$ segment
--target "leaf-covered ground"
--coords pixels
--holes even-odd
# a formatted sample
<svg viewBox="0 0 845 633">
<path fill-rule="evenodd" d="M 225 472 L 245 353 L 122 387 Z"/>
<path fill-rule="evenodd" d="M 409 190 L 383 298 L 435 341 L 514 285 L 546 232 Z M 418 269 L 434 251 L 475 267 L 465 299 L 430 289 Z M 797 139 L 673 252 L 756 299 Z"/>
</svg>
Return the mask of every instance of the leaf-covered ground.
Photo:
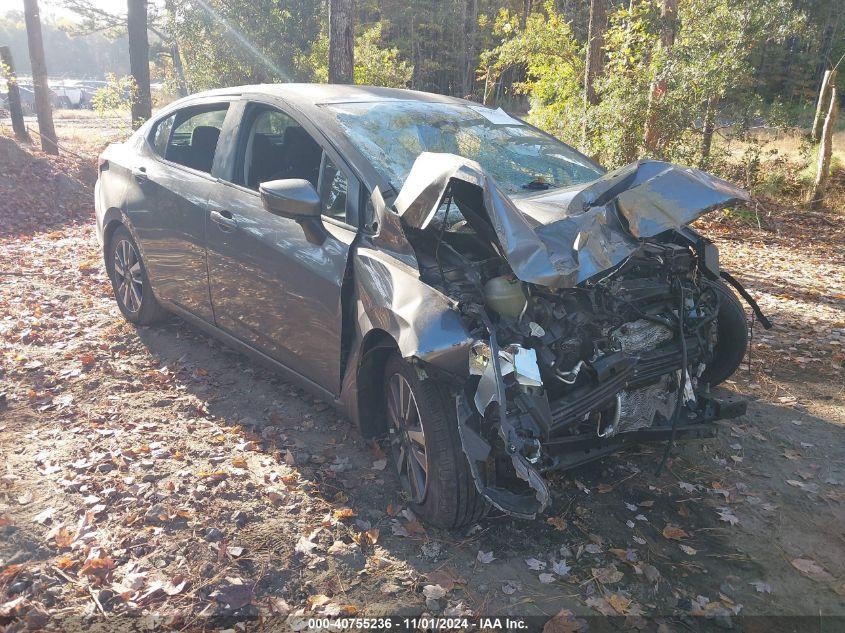
<svg viewBox="0 0 845 633">
<path fill-rule="evenodd" d="M 589 615 L 624 615 L 623 625 L 662 631 L 709 629 L 749 615 L 845 615 L 845 429 L 845 252 L 842 215 L 789 213 L 773 208 L 760 211 L 763 229 L 728 217 L 711 219 L 701 226 L 721 246 L 724 264 L 746 282 L 776 325 L 771 332 L 755 327 L 750 371 L 744 366 L 727 388 L 751 396 L 748 416 L 725 423 L 719 439 L 679 447 L 661 477 L 653 474 L 663 446 L 645 446 L 553 479 L 554 503 L 549 513 L 531 523 L 494 515 L 471 528 L 453 533 L 423 527 L 409 511 L 382 450 L 360 440 L 356 430 L 333 410 L 174 318 L 164 326 L 136 329 L 122 320 L 110 294 L 93 228 L 90 163 L 23 157 L 5 141 L 0 150 L 0 629 L 114 630 L 223 628 L 265 622 L 297 628 L 302 615 L 495 614 L 532 616 L 549 631 L 581 631 Z M 607 623 L 591 620 L 593 631 Z"/>
</svg>

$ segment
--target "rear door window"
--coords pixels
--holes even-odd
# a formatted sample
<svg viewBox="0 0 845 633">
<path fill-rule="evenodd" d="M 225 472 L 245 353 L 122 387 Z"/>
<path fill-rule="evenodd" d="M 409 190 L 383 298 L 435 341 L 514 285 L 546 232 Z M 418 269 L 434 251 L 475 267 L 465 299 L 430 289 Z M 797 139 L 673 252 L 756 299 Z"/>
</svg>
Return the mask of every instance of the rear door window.
<svg viewBox="0 0 845 633">
<path fill-rule="evenodd" d="M 221 105 L 187 108 L 176 113 L 158 123 L 154 129 L 152 143 L 157 153 L 167 160 L 207 173 L 211 171 L 222 126 L 226 116 L 228 104 Z"/>
</svg>

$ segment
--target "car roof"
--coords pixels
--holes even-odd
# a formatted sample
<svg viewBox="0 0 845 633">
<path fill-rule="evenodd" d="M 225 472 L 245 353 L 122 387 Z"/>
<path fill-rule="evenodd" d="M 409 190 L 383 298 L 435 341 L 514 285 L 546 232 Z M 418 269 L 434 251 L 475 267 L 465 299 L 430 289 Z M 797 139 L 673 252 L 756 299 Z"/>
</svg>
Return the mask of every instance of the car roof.
<svg viewBox="0 0 845 633">
<path fill-rule="evenodd" d="M 277 84 L 260 84 L 210 90 L 192 95 L 188 99 L 203 97 L 228 96 L 238 96 L 246 94 L 261 94 L 280 98 L 303 109 L 329 103 L 390 101 L 394 100 L 442 103 L 467 104 L 465 100 L 459 98 L 419 91 L 395 88 L 359 85 L 304 83 L 281 83 Z"/>
</svg>

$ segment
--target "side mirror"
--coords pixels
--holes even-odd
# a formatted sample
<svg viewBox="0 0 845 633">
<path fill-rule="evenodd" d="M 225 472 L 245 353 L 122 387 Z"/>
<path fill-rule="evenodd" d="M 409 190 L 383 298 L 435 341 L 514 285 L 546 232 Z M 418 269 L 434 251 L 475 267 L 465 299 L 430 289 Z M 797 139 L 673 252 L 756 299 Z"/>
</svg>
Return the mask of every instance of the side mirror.
<svg viewBox="0 0 845 633">
<path fill-rule="evenodd" d="M 308 241 L 316 245 L 322 245 L 328 235 L 321 219 L 321 202 L 318 194 L 314 187 L 309 181 L 302 179 L 284 179 L 260 183 L 259 190 L 265 210 L 275 215 L 296 221 L 302 228 Z"/>
<path fill-rule="evenodd" d="M 299 221 L 309 218 L 319 219 L 321 212 L 321 205 L 319 196 L 313 185 L 309 181 L 302 179 L 283 179 L 260 183 L 259 190 L 265 210 L 275 215 Z"/>
</svg>

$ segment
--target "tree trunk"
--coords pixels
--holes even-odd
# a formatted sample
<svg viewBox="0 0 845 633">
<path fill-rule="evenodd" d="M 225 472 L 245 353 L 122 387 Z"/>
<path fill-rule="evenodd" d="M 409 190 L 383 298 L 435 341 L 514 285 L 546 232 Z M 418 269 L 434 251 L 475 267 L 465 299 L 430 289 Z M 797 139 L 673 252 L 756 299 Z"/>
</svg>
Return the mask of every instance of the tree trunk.
<svg viewBox="0 0 845 633">
<path fill-rule="evenodd" d="M 465 9 L 467 13 L 465 31 L 465 47 L 466 55 L 463 80 L 463 95 L 468 98 L 472 97 L 474 78 L 474 72 L 477 61 L 476 41 L 476 37 L 478 22 L 478 0 L 467 0 Z"/>
<path fill-rule="evenodd" d="M 818 168 L 814 183 L 808 195 L 807 200 L 812 206 L 818 206 L 823 198 L 828 184 L 832 150 L 832 141 L 833 131 L 838 111 L 836 87 L 832 85 L 830 91 L 830 100 L 826 118 L 824 122 L 818 156 Z"/>
<path fill-rule="evenodd" d="M 527 23 L 527 20 L 532 10 L 533 0 L 523 0 L 523 9 L 521 19 L 521 23 L 524 28 Z"/>
<path fill-rule="evenodd" d="M 37 0 L 24 0 L 25 19 L 34 89 L 36 109 L 42 150 L 47 153 L 57 155 L 58 150 L 57 138 L 53 121 L 51 97 L 45 60 L 39 9 Z"/>
<path fill-rule="evenodd" d="M 353 73 L 354 61 L 354 34 L 353 30 L 354 8 L 354 0 L 329 0 L 329 82 L 349 84 L 354 83 Z"/>
<path fill-rule="evenodd" d="M 130 62 L 130 71 L 135 83 L 132 100 L 131 111 L 132 124 L 135 129 L 151 116 L 151 103 L 149 57 L 149 47 L 147 31 L 147 0 L 127 0 L 127 17 L 128 39 Z"/>
<path fill-rule="evenodd" d="M 177 42 L 173 41 L 170 45 L 170 49 L 174 70 L 175 77 L 176 77 L 179 95 L 183 97 L 189 95 L 189 90 L 182 63 L 180 49 Z"/>
<path fill-rule="evenodd" d="M 832 70 L 826 70 L 821 85 L 813 124 L 811 132 L 811 138 L 813 142 L 817 142 L 821 139 L 822 130 L 825 120 L 825 116 L 829 109 L 831 89 L 835 84 L 837 70 Z"/>
<path fill-rule="evenodd" d="M 597 105 L 600 101 L 595 89 L 595 81 L 603 73 L 604 65 L 604 38 L 607 22 L 607 13 L 606 0 L 590 0 L 588 36 L 584 90 L 586 106 Z"/>
<path fill-rule="evenodd" d="M 8 93 L 8 105 L 14 134 L 21 142 L 32 143 L 25 125 L 20 98 L 20 93 L 11 52 L 9 46 L 2 46 L 0 49 L 0 61 L 3 67 L 3 74 L 6 78 Z"/>
<path fill-rule="evenodd" d="M 667 82 L 665 77 L 661 72 L 657 79 L 653 82 L 650 94 L 644 134 L 644 146 L 647 151 L 654 152 L 661 143 L 661 132 L 658 123 L 659 116 L 658 105 L 667 90 Z M 660 46 L 663 51 L 667 51 L 673 46 L 675 38 L 678 4 L 678 0 L 663 0 L 661 15 L 662 23 L 660 37 Z"/>
<path fill-rule="evenodd" d="M 716 107 L 720 99 L 714 95 L 708 99 L 705 107 L 701 149 L 701 165 L 703 166 L 710 155 L 715 124 Z"/>
</svg>

